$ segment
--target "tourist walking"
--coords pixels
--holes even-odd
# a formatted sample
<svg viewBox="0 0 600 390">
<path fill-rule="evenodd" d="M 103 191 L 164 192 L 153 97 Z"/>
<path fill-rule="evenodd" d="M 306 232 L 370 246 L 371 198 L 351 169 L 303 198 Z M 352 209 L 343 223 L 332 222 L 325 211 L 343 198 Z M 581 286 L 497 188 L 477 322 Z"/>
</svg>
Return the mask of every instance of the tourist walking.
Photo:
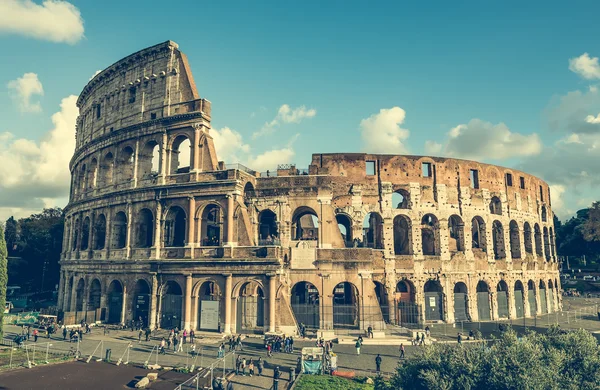
<svg viewBox="0 0 600 390">
<path fill-rule="evenodd" d="M 380 373 L 379 372 L 381 371 L 381 367 L 382 359 L 380 355 L 381 354 L 377 354 L 376 359 L 375 357 L 376 368 L 376 372 Z"/>
<path fill-rule="evenodd" d="M 63 341 L 67 340 L 66 339 L 67 333 L 67 329 L 65 325 L 63 328 L 62 335 L 63 333 Z"/>
<path fill-rule="evenodd" d="M 37 342 L 38 336 L 38 331 L 36 328 L 33 332 L 34 340 L 34 342 Z"/>
<path fill-rule="evenodd" d="M 458 344 L 462 344 L 462 334 L 459 332 L 457 335 L 457 340 Z"/>
<path fill-rule="evenodd" d="M 259 357 L 258 362 L 257 360 L 258 376 L 262 376 L 262 374 L 264 367 L 264 360 L 263 362 L 262 357 Z"/>
<path fill-rule="evenodd" d="M 405 357 L 405 348 L 402 342 L 400 345 L 400 359 L 404 359 Z"/>
<path fill-rule="evenodd" d="M 360 352 L 361 344 L 359 340 L 357 340 L 355 344 L 356 352 L 357 350 L 357 355 L 360 355 Z"/>
<path fill-rule="evenodd" d="M 183 344 L 186 344 L 187 342 L 187 335 L 188 337 L 187 329 L 184 329 L 183 332 Z"/>
<path fill-rule="evenodd" d="M 278 390 L 278 384 L 280 376 L 280 371 L 278 366 L 277 366 L 274 371 L 273 378 L 273 385 L 272 390 Z"/>
</svg>

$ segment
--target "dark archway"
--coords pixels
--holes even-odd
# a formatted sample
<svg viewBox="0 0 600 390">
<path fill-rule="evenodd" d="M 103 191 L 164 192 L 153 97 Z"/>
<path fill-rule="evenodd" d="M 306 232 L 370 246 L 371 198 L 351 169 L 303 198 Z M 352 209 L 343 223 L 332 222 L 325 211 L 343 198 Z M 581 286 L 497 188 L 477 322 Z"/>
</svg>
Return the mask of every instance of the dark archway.
<svg viewBox="0 0 600 390">
<path fill-rule="evenodd" d="M 392 194 L 392 208 L 401 209 L 409 209 L 410 207 L 410 195 L 408 191 L 401 189 Z"/>
<path fill-rule="evenodd" d="M 150 287 L 147 281 L 143 279 L 138 279 L 135 285 L 133 297 L 133 319 L 136 321 L 141 321 L 143 327 L 144 327 L 149 325 L 148 316 L 149 318 L 151 294 Z"/>
<path fill-rule="evenodd" d="M 497 297 L 498 313 L 498 318 L 509 318 L 508 292 L 508 287 L 507 283 L 502 279 L 497 285 L 497 289 L 496 293 Z"/>
<path fill-rule="evenodd" d="M 554 292 L 554 287 L 553 283 L 551 279 L 549 279 L 548 282 L 549 297 L 550 301 L 548 301 L 548 311 L 549 313 L 555 311 L 556 307 L 556 304 Z"/>
<path fill-rule="evenodd" d="M 509 225 L 510 245 L 511 257 L 514 259 L 521 259 L 520 234 L 519 229 L 517 222 L 513 220 L 511 220 Z"/>
<path fill-rule="evenodd" d="M 394 218 L 393 222 L 394 230 L 394 251 L 395 255 L 407 255 L 411 254 L 412 250 L 411 237 L 411 227 L 410 220 L 407 216 L 399 215 Z"/>
<path fill-rule="evenodd" d="M 85 295 L 85 282 L 83 278 L 80 278 L 78 282 L 76 290 L 76 305 L 75 310 L 78 311 L 83 311 L 83 306 Z"/>
<path fill-rule="evenodd" d="M 186 213 L 180 206 L 172 206 L 168 212 L 164 224 L 164 235 L 165 247 L 184 247 L 186 240 Z"/>
<path fill-rule="evenodd" d="M 258 217 L 259 223 L 259 245 L 273 245 L 277 243 L 279 239 L 278 227 L 276 214 L 272 211 L 268 209 L 261 211 Z"/>
<path fill-rule="evenodd" d="M 348 247 L 353 247 L 352 221 L 348 215 L 344 214 L 336 214 L 336 223 L 337 221 L 339 231 L 345 244 L 345 247 L 350 248 Z"/>
<path fill-rule="evenodd" d="M 542 206 L 541 209 L 541 218 L 542 222 L 547 222 L 547 210 L 545 206 Z"/>
<path fill-rule="evenodd" d="M 514 287 L 514 299 L 516 315 L 517 318 L 521 318 L 525 317 L 524 302 L 524 290 L 523 285 L 521 281 L 517 280 Z"/>
<path fill-rule="evenodd" d="M 491 320 L 490 297 L 490 292 L 489 285 L 483 281 L 479 281 L 477 285 L 477 304 L 479 320 L 482 321 Z"/>
<path fill-rule="evenodd" d="M 121 283 L 117 280 L 113 280 L 110 284 L 108 290 L 108 323 L 121 323 L 121 318 L 123 306 L 123 288 Z"/>
<path fill-rule="evenodd" d="M 502 204 L 500 200 L 497 196 L 493 196 L 491 200 L 489 205 L 490 211 L 491 214 L 500 215 L 502 215 Z"/>
<path fill-rule="evenodd" d="M 375 288 L 375 292 L 381 314 L 386 324 L 390 322 L 389 304 L 389 300 L 387 292 L 385 286 L 380 282 L 374 281 Z M 376 310 L 365 308 L 364 307 L 365 311 L 369 310 L 373 314 L 371 319 L 377 316 Z M 368 315 L 363 315 L 363 320 L 369 321 Z"/>
<path fill-rule="evenodd" d="M 421 227 L 422 249 L 423 255 L 440 255 L 439 234 L 439 222 L 436 216 L 432 214 L 426 214 L 421 221 Z"/>
<path fill-rule="evenodd" d="M 166 329 L 171 329 L 177 327 L 181 328 L 182 322 L 182 305 L 183 303 L 182 290 L 179 284 L 174 281 L 169 281 L 163 286 L 161 294 L 161 312 L 160 327 Z"/>
<path fill-rule="evenodd" d="M 472 249 L 479 249 L 483 252 L 487 252 L 486 229 L 485 223 L 483 219 L 479 216 L 475 216 L 472 220 Z"/>
<path fill-rule="evenodd" d="M 551 257 L 550 244 L 548 228 L 544 226 L 543 231 L 543 235 L 544 249 L 545 257 L 546 261 L 550 261 Z"/>
<path fill-rule="evenodd" d="M 319 219 L 315 211 L 309 207 L 303 206 L 295 210 L 292 220 L 292 236 L 294 240 L 318 240 Z"/>
<path fill-rule="evenodd" d="M 530 225 L 527 221 L 524 224 L 524 240 L 525 252 L 528 253 L 533 254 L 532 234 L 532 230 Z"/>
<path fill-rule="evenodd" d="M 100 281 L 98 279 L 94 279 L 90 285 L 89 296 L 87 307 L 87 310 L 91 311 L 100 308 L 101 298 L 102 293 Z"/>
<path fill-rule="evenodd" d="M 128 222 L 125 213 L 121 211 L 116 214 L 114 218 L 113 227 L 113 231 L 111 243 L 112 243 L 112 248 L 116 249 L 120 249 L 125 248 L 126 244 L 127 234 L 127 228 Z"/>
<path fill-rule="evenodd" d="M 118 164 L 119 182 L 123 183 L 131 181 L 133 179 L 135 162 L 134 157 L 134 151 L 132 147 L 128 146 L 122 149 L 118 155 Z"/>
<path fill-rule="evenodd" d="M 138 215 L 138 220 L 136 236 L 136 240 L 135 247 L 142 248 L 148 248 L 153 245 L 154 219 L 152 212 L 148 208 L 143 208 Z"/>
<path fill-rule="evenodd" d="M 346 282 L 338 284 L 333 291 L 333 325 L 334 329 L 338 329 L 342 328 L 349 329 L 358 329 L 360 325 L 359 320 L 359 312 L 358 289 L 352 283 Z"/>
<path fill-rule="evenodd" d="M 105 187 L 113 184 L 114 166 L 114 159 L 113 154 L 109 152 L 104 157 L 101 161 L 100 165 L 99 176 L 99 182 L 98 187 Z"/>
<path fill-rule="evenodd" d="M 383 249 L 383 219 L 378 213 L 372 212 L 366 215 L 363 224 L 363 239 L 364 247 L 379 249 Z"/>
<path fill-rule="evenodd" d="M 542 241 L 542 236 L 540 228 L 540 226 L 536 223 L 534 226 L 535 243 L 535 247 L 536 255 L 541 257 L 543 256 Z"/>
<path fill-rule="evenodd" d="M 298 325 L 302 324 L 309 329 L 320 329 L 320 304 L 319 293 L 316 287 L 312 284 L 308 282 L 298 282 L 293 287 L 291 291 L 291 305 Z"/>
<path fill-rule="evenodd" d="M 544 314 L 548 313 L 547 299 L 546 294 L 546 286 L 543 280 L 540 280 L 539 285 L 539 295 L 540 301 L 541 313 Z"/>
<path fill-rule="evenodd" d="M 89 245 L 90 229 L 90 218 L 86 217 L 83 222 L 82 227 L 81 250 L 88 250 Z"/>
<path fill-rule="evenodd" d="M 430 280 L 426 283 L 424 287 L 425 303 L 425 320 L 430 321 L 444 321 L 443 298 L 443 289 L 439 281 Z"/>
<path fill-rule="evenodd" d="M 223 217 L 222 209 L 218 205 L 210 204 L 202 211 L 201 224 L 201 237 L 203 246 L 220 246 L 223 239 L 222 233 Z"/>
<path fill-rule="evenodd" d="M 462 219 L 457 215 L 453 215 L 448 219 L 449 237 L 449 249 L 450 253 L 464 252 L 465 248 L 464 239 L 464 223 Z"/>
<path fill-rule="evenodd" d="M 463 321 L 468 321 L 470 317 L 468 309 L 468 290 L 466 284 L 462 282 L 457 282 L 454 287 L 454 316 L 456 322 Z"/>
<path fill-rule="evenodd" d="M 420 307 L 416 302 L 415 294 L 416 292 L 413 284 L 408 280 L 402 280 L 397 283 L 396 289 L 397 313 L 396 323 L 401 324 L 417 324 L 422 322 L 420 313 L 421 313 Z"/>
<path fill-rule="evenodd" d="M 495 220 L 492 225 L 492 234 L 494 251 L 494 255 L 496 260 L 505 259 L 506 257 L 505 247 L 504 232 L 502 224 L 497 220 Z"/>
<path fill-rule="evenodd" d="M 244 283 L 244 284 L 240 289 L 238 300 L 237 313 L 237 329 L 242 332 L 249 333 L 261 333 L 264 328 L 264 294 L 263 290 L 258 283 L 254 281 Z"/>
<path fill-rule="evenodd" d="M 100 214 L 97 218 L 95 225 L 94 234 L 94 250 L 101 250 L 105 248 L 106 240 L 106 218 L 104 214 Z"/>
<path fill-rule="evenodd" d="M 535 284 L 533 280 L 529 280 L 528 283 L 528 295 L 527 297 L 529 305 L 530 313 L 531 316 L 535 316 L 537 315 L 537 311 L 536 292 L 536 288 Z"/>
<path fill-rule="evenodd" d="M 200 285 L 198 295 L 198 319 L 197 328 L 201 330 L 211 331 L 220 332 L 220 322 L 222 310 L 222 295 L 218 285 L 213 281 L 205 281 Z"/>
</svg>

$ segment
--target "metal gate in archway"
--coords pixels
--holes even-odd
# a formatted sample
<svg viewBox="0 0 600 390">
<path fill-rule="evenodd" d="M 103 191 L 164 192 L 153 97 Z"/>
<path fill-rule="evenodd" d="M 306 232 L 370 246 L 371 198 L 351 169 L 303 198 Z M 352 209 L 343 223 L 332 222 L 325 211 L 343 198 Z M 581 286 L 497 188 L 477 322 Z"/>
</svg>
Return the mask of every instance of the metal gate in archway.
<svg viewBox="0 0 600 390">
<path fill-rule="evenodd" d="M 109 308 L 108 323 L 120 323 L 121 321 L 123 294 L 121 293 L 111 293 L 109 297 Z"/>
<path fill-rule="evenodd" d="M 544 314 L 545 314 L 548 312 L 546 296 L 546 290 L 542 288 L 539 289 L 540 299 L 541 313 Z"/>
<path fill-rule="evenodd" d="M 306 328 L 311 329 L 320 329 L 320 308 L 318 303 L 314 304 L 309 303 L 303 304 L 298 304 L 292 304 L 292 309 L 296 319 L 298 325 L 303 324 Z"/>
<path fill-rule="evenodd" d="M 150 296 L 149 294 L 140 294 L 134 297 L 135 301 L 134 303 L 135 307 L 134 318 L 137 322 L 141 316 L 143 325 L 146 326 L 149 324 L 148 319 L 149 306 Z"/>
<path fill-rule="evenodd" d="M 402 302 L 398 302 L 398 321 L 400 325 L 411 324 L 411 325 L 418 324 L 422 322 L 421 318 L 420 307 L 416 303 L 410 302 L 404 302 L 400 301 Z"/>
<path fill-rule="evenodd" d="M 467 308 L 467 293 L 460 293 L 454 292 L 454 313 L 455 321 L 468 321 Z"/>
<path fill-rule="evenodd" d="M 521 290 L 515 290 L 514 292 L 515 306 L 516 314 L 517 318 L 525 317 L 524 316 L 524 306 L 523 291 Z"/>
<path fill-rule="evenodd" d="M 491 318 L 490 302 L 489 297 L 489 292 L 477 292 L 477 305 L 479 320 L 482 321 L 490 320 Z"/>
<path fill-rule="evenodd" d="M 498 313 L 499 318 L 508 318 L 509 316 L 508 300 L 508 296 L 506 291 L 497 291 L 497 295 Z"/>
<path fill-rule="evenodd" d="M 528 301 L 530 310 L 530 314 L 531 316 L 535 316 L 537 314 L 537 310 L 536 299 L 534 290 L 530 289 L 528 291 Z"/>
<path fill-rule="evenodd" d="M 253 295 L 251 296 L 239 296 L 237 304 L 237 329 L 241 331 L 253 333 L 256 332 L 261 333 L 264 329 L 264 297 L 257 295 Z"/>
<path fill-rule="evenodd" d="M 181 326 L 182 314 L 182 304 L 183 300 L 181 295 L 165 294 L 162 298 L 161 319 L 160 324 L 161 328 L 169 329 Z"/>
<path fill-rule="evenodd" d="M 426 320 L 431 321 L 440 321 L 443 319 L 442 292 L 425 292 L 425 300 Z"/>
</svg>

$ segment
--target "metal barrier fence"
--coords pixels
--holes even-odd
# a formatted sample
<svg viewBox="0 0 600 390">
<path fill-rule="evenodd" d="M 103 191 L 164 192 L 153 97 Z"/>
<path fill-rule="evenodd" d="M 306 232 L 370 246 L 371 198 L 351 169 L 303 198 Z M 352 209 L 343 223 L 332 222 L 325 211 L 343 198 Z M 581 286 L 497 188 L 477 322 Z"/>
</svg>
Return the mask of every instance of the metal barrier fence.
<svg viewBox="0 0 600 390">
<path fill-rule="evenodd" d="M 192 389 L 203 389 L 206 383 L 210 389 L 214 377 L 222 379 L 226 378 L 227 374 L 235 370 L 235 352 L 230 352 L 221 358 L 217 358 L 213 363 L 199 371 L 197 374 L 175 388 L 175 390 Z M 193 367 L 191 371 L 194 371 Z"/>
</svg>

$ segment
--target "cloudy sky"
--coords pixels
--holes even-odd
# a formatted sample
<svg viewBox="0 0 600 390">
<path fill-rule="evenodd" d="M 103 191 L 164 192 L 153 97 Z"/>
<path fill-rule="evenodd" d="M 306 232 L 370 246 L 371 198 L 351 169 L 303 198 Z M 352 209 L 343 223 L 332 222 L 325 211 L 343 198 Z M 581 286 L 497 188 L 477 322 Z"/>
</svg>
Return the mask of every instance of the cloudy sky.
<svg viewBox="0 0 600 390">
<path fill-rule="evenodd" d="M 284 6 L 281 1 L 231 2 L 176 1 L 164 2 L 102 0 L 0 0 L 0 44 L 4 53 L 0 65 L 0 221 L 12 215 L 20 218 L 48 206 L 65 206 L 70 185 L 68 163 L 74 148 L 75 100 L 85 84 L 98 71 L 136 50 L 171 39 L 188 55 L 200 94 L 213 102 L 213 134 L 221 161 L 245 163 L 258 170 L 272 169 L 279 163 L 294 163 L 307 168 L 312 152 L 357 152 L 426 154 L 474 159 L 520 169 L 538 175 L 551 184 L 555 211 L 563 219 L 600 198 L 600 84 L 598 2 L 447 2 L 366 2 L 307 0 Z"/>
</svg>

